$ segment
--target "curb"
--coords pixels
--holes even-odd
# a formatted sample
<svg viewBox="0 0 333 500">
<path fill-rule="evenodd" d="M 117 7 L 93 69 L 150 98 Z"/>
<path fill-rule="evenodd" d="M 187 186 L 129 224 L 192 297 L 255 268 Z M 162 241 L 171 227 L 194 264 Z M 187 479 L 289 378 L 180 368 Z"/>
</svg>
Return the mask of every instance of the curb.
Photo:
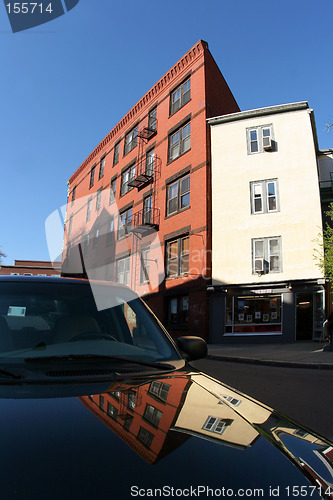
<svg viewBox="0 0 333 500">
<path fill-rule="evenodd" d="M 333 370 L 333 363 L 322 363 L 300 362 L 287 361 L 269 360 L 265 360 L 252 358 L 232 356 L 223 356 L 211 354 L 208 354 L 206 359 L 217 360 L 231 362 L 245 363 L 250 364 L 255 364 L 280 367 L 316 369 Z"/>
</svg>

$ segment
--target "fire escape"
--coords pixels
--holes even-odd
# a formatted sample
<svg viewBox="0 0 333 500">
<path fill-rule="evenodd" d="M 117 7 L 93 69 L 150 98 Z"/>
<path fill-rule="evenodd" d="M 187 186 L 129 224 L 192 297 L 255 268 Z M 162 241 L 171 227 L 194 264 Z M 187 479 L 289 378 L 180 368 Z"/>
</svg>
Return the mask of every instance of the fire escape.
<svg viewBox="0 0 333 500">
<path fill-rule="evenodd" d="M 138 157 L 134 176 L 128 181 L 128 185 L 139 190 L 150 184 L 152 186 L 149 196 L 144 198 L 142 209 L 133 214 L 132 219 L 132 225 L 131 229 L 134 234 L 141 235 L 148 233 L 153 229 L 158 230 L 160 219 L 160 211 L 157 205 L 157 182 L 160 176 L 161 160 L 155 154 L 153 150 L 145 152 L 145 146 L 156 133 L 157 129 L 157 121 L 155 117 L 149 117 L 148 122 L 148 126 L 141 128 L 138 133 Z"/>
</svg>

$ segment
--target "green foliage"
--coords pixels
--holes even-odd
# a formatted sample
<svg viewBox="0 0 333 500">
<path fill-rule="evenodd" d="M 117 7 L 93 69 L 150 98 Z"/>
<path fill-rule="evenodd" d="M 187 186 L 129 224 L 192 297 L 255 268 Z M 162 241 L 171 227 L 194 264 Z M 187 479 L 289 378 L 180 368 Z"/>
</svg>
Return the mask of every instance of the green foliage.
<svg viewBox="0 0 333 500">
<path fill-rule="evenodd" d="M 329 220 L 323 232 L 324 257 L 318 265 L 324 270 L 325 276 L 329 277 L 333 280 L 333 203 L 330 203 L 329 210 L 325 213 Z"/>
</svg>

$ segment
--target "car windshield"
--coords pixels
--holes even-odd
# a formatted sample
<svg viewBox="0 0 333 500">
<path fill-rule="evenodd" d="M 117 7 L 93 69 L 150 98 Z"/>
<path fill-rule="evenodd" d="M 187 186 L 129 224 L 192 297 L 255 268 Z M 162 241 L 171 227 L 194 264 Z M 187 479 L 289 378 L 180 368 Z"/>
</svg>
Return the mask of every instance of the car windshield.
<svg viewBox="0 0 333 500">
<path fill-rule="evenodd" d="M 47 281 L 9 281 L 0 283 L 0 358 L 7 361 L 21 359 L 75 356 L 120 356 L 139 361 L 155 362 L 179 360 L 179 355 L 158 321 L 141 300 L 135 294 L 125 287 L 108 284 L 91 284 L 86 281 L 55 279 Z"/>
</svg>

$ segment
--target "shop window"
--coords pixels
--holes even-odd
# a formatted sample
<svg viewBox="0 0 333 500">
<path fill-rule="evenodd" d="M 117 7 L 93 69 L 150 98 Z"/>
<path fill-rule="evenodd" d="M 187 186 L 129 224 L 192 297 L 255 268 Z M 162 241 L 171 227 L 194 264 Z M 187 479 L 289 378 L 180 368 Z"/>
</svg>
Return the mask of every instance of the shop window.
<svg viewBox="0 0 333 500">
<path fill-rule="evenodd" d="M 269 295 L 261 297 L 253 296 L 234 296 L 228 295 L 226 303 L 226 333 L 238 335 L 261 334 L 281 334 L 281 293 L 274 295 Z"/>
<path fill-rule="evenodd" d="M 168 319 L 167 323 L 169 328 L 183 328 L 188 326 L 189 297 L 187 296 L 182 296 L 172 297 L 168 299 Z"/>
</svg>

